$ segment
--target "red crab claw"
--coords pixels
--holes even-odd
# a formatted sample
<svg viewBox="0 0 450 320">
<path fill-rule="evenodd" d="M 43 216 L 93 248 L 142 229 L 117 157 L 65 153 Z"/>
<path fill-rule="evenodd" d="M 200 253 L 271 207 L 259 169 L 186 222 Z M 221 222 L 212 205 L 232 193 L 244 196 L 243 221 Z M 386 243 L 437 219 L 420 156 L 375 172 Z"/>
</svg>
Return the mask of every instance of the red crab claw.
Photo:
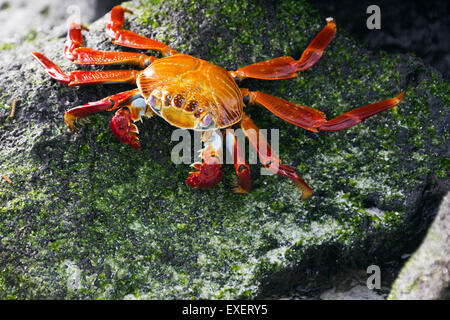
<svg viewBox="0 0 450 320">
<path fill-rule="evenodd" d="M 194 163 L 192 166 L 199 171 L 194 171 L 190 172 L 191 176 L 188 177 L 186 181 L 188 185 L 193 188 L 210 188 L 218 184 L 222 178 L 222 173 L 220 169 L 221 165 L 217 163 L 211 163 L 203 162 L 201 163 Z"/>
<path fill-rule="evenodd" d="M 117 138 L 124 143 L 136 149 L 140 149 L 139 139 L 137 138 L 138 128 L 132 122 L 130 112 L 126 109 L 119 109 L 116 113 L 111 120 L 110 124 L 110 128 L 116 138 Z"/>
</svg>

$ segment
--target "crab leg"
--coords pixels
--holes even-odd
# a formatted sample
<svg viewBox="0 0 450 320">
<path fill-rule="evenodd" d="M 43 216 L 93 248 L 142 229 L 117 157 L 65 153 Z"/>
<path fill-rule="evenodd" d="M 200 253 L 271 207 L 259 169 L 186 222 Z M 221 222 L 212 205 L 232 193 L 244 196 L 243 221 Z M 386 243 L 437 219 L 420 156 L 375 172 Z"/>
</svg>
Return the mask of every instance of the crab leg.
<svg viewBox="0 0 450 320">
<path fill-rule="evenodd" d="M 400 92 L 396 97 L 379 102 L 354 109 L 328 121 L 321 125 L 318 129 L 324 131 L 337 131 L 345 129 L 354 126 L 363 120 L 383 111 L 387 110 L 395 106 L 403 100 L 405 92 Z"/>
<path fill-rule="evenodd" d="M 120 108 L 116 113 L 111 120 L 110 124 L 110 128 L 113 133 L 118 139 L 126 144 L 139 149 L 140 145 L 137 137 L 138 129 L 132 122 L 141 119 L 141 115 L 152 116 L 152 112 L 148 110 L 145 100 L 140 93 L 138 89 L 134 89 L 116 94 L 95 102 L 91 102 L 85 105 L 79 106 L 71 109 L 66 112 L 64 118 L 66 124 L 72 131 L 76 131 L 75 121 L 88 115 L 102 111 L 111 111 Z M 121 108 L 123 106 L 126 108 Z"/>
<path fill-rule="evenodd" d="M 302 54 L 300 59 L 296 60 L 291 57 L 280 57 L 265 61 L 260 62 L 246 66 L 235 71 L 229 71 L 230 75 L 238 81 L 240 81 L 246 78 L 253 78 L 269 80 L 274 80 L 292 78 L 298 76 L 297 71 L 303 71 L 313 66 L 321 57 L 324 51 L 336 33 L 336 25 L 333 18 L 327 18 L 327 24 L 321 32 L 315 37 Z"/>
<path fill-rule="evenodd" d="M 318 132 L 318 130 L 327 131 L 336 131 L 346 129 L 356 125 L 363 120 L 376 114 L 389 109 L 397 105 L 403 98 L 405 93 L 402 92 L 393 98 L 351 110 L 331 120 L 327 120 L 324 114 L 320 111 L 310 107 L 299 105 L 271 95 L 257 91 L 251 92 L 244 89 L 242 91 L 248 102 L 249 105 L 259 105 L 264 107 L 283 120 L 310 131 Z"/>
<path fill-rule="evenodd" d="M 240 148 L 237 138 L 232 129 L 226 129 L 226 147 L 228 151 L 233 157 L 233 162 L 235 167 L 235 171 L 238 178 L 237 185 L 232 191 L 236 193 L 246 193 L 250 192 L 251 187 L 250 172 L 250 166 L 246 163 L 244 154 Z"/>
<path fill-rule="evenodd" d="M 222 137 L 219 131 L 204 131 L 202 134 L 202 139 L 205 143 L 205 147 L 201 152 L 202 162 L 197 162 L 191 165 L 198 171 L 191 171 L 189 176 L 186 181 L 188 185 L 193 188 L 209 188 L 218 184 L 222 178 L 221 166 L 222 160 Z"/>
<path fill-rule="evenodd" d="M 111 16 L 110 21 L 106 27 L 106 31 L 107 35 L 113 39 L 113 43 L 127 47 L 139 49 L 147 49 L 156 50 L 160 52 L 165 56 L 173 55 L 179 53 L 170 47 L 165 44 L 155 40 L 140 35 L 131 31 L 122 29 L 124 22 L 124 18 L 125 12 L 132 13 L 132 11 L 123 7 L 119 5 L 114 7 L 111 12 Z"/>
<path fill-rule="evenodd" d="M 123 92 L 110 96 L 98 101 L 88 103 L 84 105 L 75 107 L 69 110 L 65 113 L 64 119 L 66 124 L 72 131 L 77 131 L 74 123 L 77 119 L 86 117 L 91 114 L 107 110 L 110 111 L 118 108 L 122 106 L 126 105 L 131 101 L 137 99 L 141 97 L 140 93 L 138 89 L 135 89 Z"/>
<path fill-rule="evenodd" d="M 294 169 L 286 165 L 282 165 L 280 160 L 276 154 L 275 154 L 262 134 L 261 135 L 258 128 L 248 116 L 244 114 L 241 123 L 241 127 L 251 144 L 257 152 L 260 159 L 265 168 L 266 168 L 277 174 L 291 179 L 302 192 L 301 199 L 308 199 L 312 194 L 312 189 L 307 185 L 303 179 L 298 176 Z"/>
<path fill-rule="evenodd" d="M 110 65 L 113 64 L 127 64 L 136 65 L 142 68 L 149 66 L 157 58 L 140 53 L 130 52 L 112 52 L 95 50 L 90 48 L 83 47 L 82 30 L 87 30 L 87 28 L 81 25 L 74 23 L 70 23 L 64 53 L 67 58 L 76 64 Z"/>
<path fill-rule="evenodd" d="M 56 65 L 42 54 L 38 52 L 33 52 L 32 55 L 52 78 L 63 83 L 65 83 L 69 86 L 73 86 L 97 84 L 124 83 L 129 83 L 134 84 L 139 73 L 137 70 L 119 70 L 97 71 L 74 71 L 68 74 L 66 74 Z"/>
</svg>

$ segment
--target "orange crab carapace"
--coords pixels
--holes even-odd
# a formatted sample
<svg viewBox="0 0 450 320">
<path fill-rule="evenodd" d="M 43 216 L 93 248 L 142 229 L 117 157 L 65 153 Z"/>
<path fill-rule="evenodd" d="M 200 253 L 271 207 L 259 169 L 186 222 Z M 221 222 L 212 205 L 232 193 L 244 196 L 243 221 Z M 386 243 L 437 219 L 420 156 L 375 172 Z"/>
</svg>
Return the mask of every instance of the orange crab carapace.
<svg viewBox="0 0 450 320">
<path fill-rule="evenodd" d="M 298 60 L 288 57 L 280 57 L 246 66 L 235 71 L 228 71 L 204 60 L 180 53 L 165 44 L 123 29 L 125 12 L 132 12 L 119 5 L 112 9 L 110 21 L 105 31 L 115 44 L 136 49 L 149 49 L 158 51 L 164 56 L 160 59 L 137 52 L 106 52 L 83 47 L 82 31 L 85 27 L 74 23 L 70 24 L 64 51 L 65 56 L 76 64 L 112 65 L 117 64 L 128 64 L 140 67 L 142 71 L 130 70 L 76 71 L 67 74 L 38 51 L 31 55 L 40 63 L 51 77 L 70 86 L 112 83 L 134 83 L 137 88 L 110 96 L 98 101 L 70 109 L 65 113 L 64 121 L 71 130 L 76 130 L 75 121 L 97 112 L 117 110 L 111 120 L 110 127 L 114 135 L 121 141 L 135 148 L 140 148 L 135 122 L 143 116 L 150 117 L 157 114 L 175 127 L 201 131 L 205 147 L 201 152 L 202 162 L 193 163 L 195 169 L 187 179 L 187 185 L 196 188 L 208 188 L 217 184 L 222 178 L 220 157 L 222 153 L 221 130 L 239 124 L 250 143 L 255 149 L 264 167 L 278 174 L 291 179 L 302 191 L 302 200 L 312 195 L 312 189 L 299 177 L 294 169 L 281 163 L 278 157 L 259 133 L 258 128 L 243 110 L 245 106 L 255 105 L 264 107 L 287 122 L 311 131 L 336 131 L 352 127 L 367 118 L 397 105 L 404 96 L 403 92 L 393 98 L 354 109 L 328 121 L 322 112 L 310 107 L 299 105 L 265 93 L 239 88 L 238 83 L 246 78 L 273 80 L 297 77 L 297 72 L 308 69 L 317 62 L 336 33 L 336 25 L 332 18 L 327 18 L 327 25 L 312 41 Z M 248 193 L 251 187 L 249 167 L 232 130 L 226 130 L 227 147 L 233 155 L 235 169 L 238 177 L 237 186 L 232 190 L 239 193 Z"/>
</svg>

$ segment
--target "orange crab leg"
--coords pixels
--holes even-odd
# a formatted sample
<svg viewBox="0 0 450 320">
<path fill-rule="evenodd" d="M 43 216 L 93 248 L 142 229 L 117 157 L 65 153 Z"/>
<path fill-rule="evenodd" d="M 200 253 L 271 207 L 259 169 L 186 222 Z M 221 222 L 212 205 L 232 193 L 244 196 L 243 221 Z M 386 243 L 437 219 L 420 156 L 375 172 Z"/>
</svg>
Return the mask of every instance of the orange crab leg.
<svg viewBox="0 0 450 320">
<path fill-rule="evenodd" d="M 245 162 L 245 157 L 239 145 L 236 135 L 234 134 L 234 130 L 230 129 L 226 131 L 226 146 L 229 152 L 229 153 L 233 155 L 233 162 L 235 167 L 235 171 L 238 178 L 237 185 L 232 191 L 236 193 L 247 193 L 251 191 L 250 169 L 249 165 Z"/>
<path fill-rule="evenodd" d="M 322 124 L 318 129 L 324 131 L 337 131 L 352 127 L 359 123 L 363 120 L 383 111 L 387 110 L 395 106 L 403 100 L 405 92 L 400 92 L 396 97 L 379 102 L 354 109 L 339 116 Z"/>
<path fill-rule="evenodd" d="M 71 130 L 76 131 L 76 128 L 74 124 L 74 120 L 85 117 L 91 114 L 107 110 L 110 111 L 118 108 L 127 104 L 131 101 L 137 99 L 141 97 L 140 93 L 138 89 L 134 89 L 128 91 L 122 92 L 105 98 L 101 100 L 89 103 L 85 105 L 75 107 L 69 110 L 65 114 L 64 119 L 66 124 Z"/>
<path fill-rule="evenodd" d="M 66 74 L 56 65 L 42 54 L 38 52 L 33 52 L 32 55 L 52 78 L 63 83 L 73 86 L 97 84 L 124 83 L 136 83 L 136 79 L 139 73 L 137 70 L 119 70 L 97 71 L 74 71 L 68 74 Z"/>
<path fill-rule="evenodd" d="M 74 60 L 77 53 L 73 54 L 75 50 L 81 47 L 83 47 L 83 43 L 82 30 L 88 30 L 88 28 L 83 25 L 80 25 L 76 23 L 72 22 L 73 23 L 70 23 L 64 50 L 64 55 L 70 60 Z"/>
<path fill-rule="evenodd" d="M 136 65 L 142 68 L 149 66 L 154 61 L 158 58 L 139 53 L 131 52 L 114 52 L 94 50 L 94 49 L 83 47 L 82 30 L 87 30 L 87 28 L 81 25 L 74 23 L 70 23 L 64 53 L 67 58 L 77 64 L 111 65 L 112 64 L 127 64 Z"/>
<path fill-rule="evenodd" d="M 302 193 L 301 199 L 308 199 L 312 194 L 312 189 L 307 185 L 303 179 L 298 176 L 294 169 L 286 165 L 282 165 L 280 160 L 276 154 L 273 151 L 263 135 L 259 133 L 259 129 L 249 117 L 244 114 L 241 123 L 241 127 L 251 144 L 257 152 L 260 159 L 264 167 L 279 175 L 289 178 L 295 183 L 297 187 L 301 189 Z"/>
<path fill-rule="evenodd" d="M 128 52 L 114 52 L 100 51 L 82 47 L 75 50 L 76 58 L 72 63 L 77 64 L 110 65 L 120 64 L 135 65 L 145 69 L 149 65 L 158 58 L 152 56 L 148 56 L 144 54 Z"/>
<path fill-rule="evenodd" d="M 71 86 L 87 85 L 100 84 L 125 83 L 135 84 L 139 71 L 135 70 L 108 70 L 106 71 L 74 71 L 68 74 L 68 75 L 71 80 L 68 85 Z"/>
<path fill-rule="evenodd" d="M 240 81 L 246 78 L 253 78 L 269 80 L 274 80 L 292 78 L 298 76 L 297 71 L 303 71 L 313 66 L 321 57 L 324 51 L 336 33 L 336 25 L 333 18 L 327 18 L 327 24 L 321 32 L 315 37 L 302 54 L 300 59 L 296 60 L 291 57 L 280 57 L 265 61 L 260 62 L 246 66 L 235 71 L 230 71 L 230 75 L 238 81 Z"/>
<path fill-rule="evenodd" d="M 110 96 L 98 101 L 88 103 L 88 104 L 72 108 L 65 113 L 64 119 L 66 124 L 72 131 L 76 131 L 75 121 L 91 114 L 103 111 L 111 111 L 115 109 L 120 108 L 112 118 L 110 124 L 110 128 L 113 133 L 119 140 L 132 147 L 140 149 L 139 140 L 137 136 L 138 130 L 136 126 L 131 122 L 140 119 L 140 116 L 147 113 L 145 100 L 138 89 L 134 89 Z M 129 109 L 119 107 L 125 106 Z"/>
<path fill-rule="evenodd" d="M 107 35 L 113 39 L 113 43 L 127 47 L 139 49 L 148 49 L 160 51 L 164 56 L 168 56 L 173 55 L 179 53 L 170 47 L 165 44 L 155 40 L 140 35 L 131 31 L 122 29 L 124 22 L 124 18 L 125 12 L 132 13 L 132 11 L 123 7 L 119 5 L 114 7 L 111 12 L 111 16 L 110 21 L 106 27 L 106 31 Z"/>
<path fill-rule="evenodd" d="M 356 125 L 363 120 L 376 114 L 396 106 L 404 98 L 404 91 L 393 98 L 355 109 L 341 115 L 331 120 L 327 120 L 324 114 L 320 111 L 310 107 L 299 105 L 271 95 L 257 91 L 251 92 L 245 90 L 241 90 L 247 97 L 249 105 L 259 105 L 264 107 L 283 120 L 310 131 L 318 132 L 318 130 L 327 131 L 336 131 L 346 129 Z"/>
<path fill-rule="evenodd" d="M 55 64 L 42 54 L 38 52 L 32 52 L 32 57 L 36 59 L 45 70 L 49 76 L 60 82 L 68 84 L 71 80 L 69 76 L 64 73 L 60 68 L 60 67 Z"/>
<path fill-rule="evenodd" d="M 325 115 L 320 111 L 313 108 L 295 104 L 280 98 L 264 93 L 256 91 L 247 93 L 248 101 L 248 105 L 259 105 L 265 107 L 274 114 L 282 119 L 295 125 L 314 132 L 318 132 L 316 128 L 326 122 Z"/>
</svg>

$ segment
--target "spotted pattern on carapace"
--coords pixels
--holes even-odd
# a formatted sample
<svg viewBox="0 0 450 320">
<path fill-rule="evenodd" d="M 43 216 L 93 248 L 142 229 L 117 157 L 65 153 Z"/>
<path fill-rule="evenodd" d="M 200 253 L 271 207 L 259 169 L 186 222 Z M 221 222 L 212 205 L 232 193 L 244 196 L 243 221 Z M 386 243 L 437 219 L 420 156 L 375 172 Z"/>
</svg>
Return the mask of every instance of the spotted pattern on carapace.
<svg viewBox="0 0 450 320">
<path fill-rule="evenodd" d="M 233 79 L 225 69 L 214 65 L 204 60 L 187 55 L 181 54 L 175 54 L 177 55 L 165 57 L 155 61 L 140 74 L 137 80 L 137 84 L 144 97 L 148 98 L 153 91 L 164 88 L 165 92 L 171 93 L 175 97 L 177 94 L 184 93 L 184 101 L 192 101 L 194 97 L 197 104 L 196 108 L 192 109 L 193 105 L 185 104 L 184 110 L 191 113 L 195 118 L 199 118 L 203 114 L 207 113 L 211 114 L 218 128 L 224 128 L 240 121 L 242 117 L 244 104 L 241 91 Z M 181 127 L 187 127 L 191 120 L 186 119 L 186 126 L 182 125 Z M 173 107 L 179 108 L 176 101 L 174 101 Z M 167 94 L 164 100 L 164 106 L 167 106 L 166 102 Z"/>
<path fill-rule="evenodd" d="M 198 107 L 199 103 L 195 100 L 190 100 L 186 105 L 184 109 L 184 110 L 188 112 L 192 112 Z"/>
<path fill-rule="evenodd" d="M 177 94 L 173 99 L 173 106 L 177 108 L 182 108 L 184 103 L 184 96 L 180 94 Z"/>
<path fill-rule="evenodd" d="M 171 105 L 171 101 L 172 99 L 170 95 L 166 95 L 164 99 L 165 99 L 164 102 L 164 106 L 167 107 Z"/>
</svg>

